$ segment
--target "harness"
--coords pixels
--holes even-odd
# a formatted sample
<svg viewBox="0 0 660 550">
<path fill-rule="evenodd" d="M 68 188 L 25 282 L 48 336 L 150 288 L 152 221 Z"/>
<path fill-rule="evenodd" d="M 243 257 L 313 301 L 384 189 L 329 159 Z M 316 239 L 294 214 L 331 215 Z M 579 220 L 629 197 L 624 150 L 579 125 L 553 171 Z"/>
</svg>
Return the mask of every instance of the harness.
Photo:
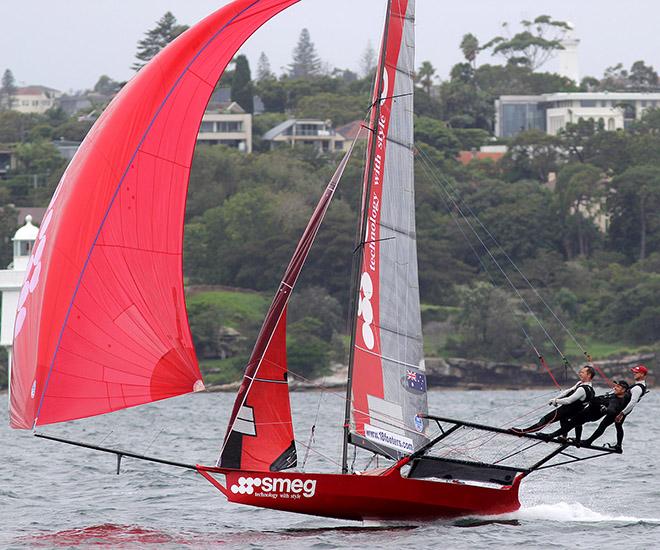
<svg viewBox="0 0 660 550">
<path fill-rule="evenodd" d="M 650 392 L 646 385 L 639 382 L 638 382 L 629 387 L 629 391 L 633 389 L 631 388 L 637 387 L 641 388 L 642 392 L 642 393 L 638 399 L 637 402 L 639 402 L 646 394 Z"/>
</svg>

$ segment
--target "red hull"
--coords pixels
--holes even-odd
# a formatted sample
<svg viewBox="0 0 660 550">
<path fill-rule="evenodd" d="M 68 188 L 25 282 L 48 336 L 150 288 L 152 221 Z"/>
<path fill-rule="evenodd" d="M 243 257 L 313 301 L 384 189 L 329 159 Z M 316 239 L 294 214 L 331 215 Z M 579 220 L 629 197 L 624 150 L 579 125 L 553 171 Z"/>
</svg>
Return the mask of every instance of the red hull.
<svg viewBox="0 0 660 550">
<path fill-rule="evenodd" d="M 308 474 L 278 472 L 274 473 L 214 468 L 199 466 L 198 471 L 227 497 L 230 502 L 291 512 L 350 520 L 425 520 L 476 515 L 493 515 L 511 512 L 520 508 L 518 493 L 520 477 L 510 486 L 495 488 L 448 482 L 437 482 L 404 478 L 396 468 L 383 472 L 374 472 L 369 475 Z M 212 472 L 226 475 L 226 487 L 213 477 Z"/>
</svg>

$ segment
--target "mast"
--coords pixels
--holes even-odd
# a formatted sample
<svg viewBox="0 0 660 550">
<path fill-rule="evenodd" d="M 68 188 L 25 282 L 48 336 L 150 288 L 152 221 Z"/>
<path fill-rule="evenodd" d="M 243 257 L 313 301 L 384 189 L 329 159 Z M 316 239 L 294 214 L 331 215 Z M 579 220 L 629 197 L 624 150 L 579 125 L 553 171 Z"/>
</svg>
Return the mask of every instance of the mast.
<svg viewBox="0 0 660 550">
<path fill-rule="evenodd" d="M 365 175 L 361 198 L 362 213 L 360 229 L 356 243 L 354 258 L 350 291 L 351 299 L 350 317 L 351 321 L 348 367 L 343 432 L 342 459 L 342 474 L 348 473 L 348 446 L 349 442 L 352 388 L 351 383 L 354 365 L 355 353 L 355 336 L 357 324 L 358 303 L 357 292 L 364 255 L 364 248 L 369 214 L 368 201 L 372 188 L 374 164 L 377 142 L 375 138 L 381 107 L 381 98 L 383 91 L 383 77 L 387 47 L 388 32 L 391 12 L 391 0 L 388 0 L 384 30 L 381 46 L 378 69 L 375 81 L 375 85 L 369 129 L 372 133 L 368 152 Z"/>
</svg>

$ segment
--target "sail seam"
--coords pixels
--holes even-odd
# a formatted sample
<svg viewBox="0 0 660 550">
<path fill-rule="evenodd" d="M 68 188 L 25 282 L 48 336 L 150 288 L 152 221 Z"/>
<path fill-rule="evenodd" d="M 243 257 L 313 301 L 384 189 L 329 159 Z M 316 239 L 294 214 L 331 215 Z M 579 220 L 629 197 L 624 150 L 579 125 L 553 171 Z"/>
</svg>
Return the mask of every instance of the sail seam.
<svg viewBox="0 0 660 550">
<path fill-rule="evenodd" d="M 35 416 L 32 429 L 36 428 L 55 362 L 68 321 L 85 273 L 99 238 L 125 180 L 134 161 L 164 108 L 189 70 L 206 49 L 241 15 L 261 2 L 261 0 L 255 0 L 227 21 L 199 50 L 180 74 L 157 109 L 134 151 L 111 198 L 92 243 L 82 268 L 67 311 L 62 326 L 49 368 Z"/>
</svg>

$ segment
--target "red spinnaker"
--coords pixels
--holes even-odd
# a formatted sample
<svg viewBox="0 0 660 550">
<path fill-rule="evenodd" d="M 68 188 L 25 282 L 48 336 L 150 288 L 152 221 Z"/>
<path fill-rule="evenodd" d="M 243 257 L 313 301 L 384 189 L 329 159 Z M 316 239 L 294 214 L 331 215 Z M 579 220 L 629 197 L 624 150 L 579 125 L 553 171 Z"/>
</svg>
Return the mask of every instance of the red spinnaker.
<svg viewBox="0 0 660 550">
<path fill-rule="evenodd" d="M 168 46 L 128 83 L 95 124 L 61 180 L 44 218 L 21 293 L 16 317 L 11 380 L 10 425 L 17 429 L 96 415 L 173 396 L 203 388 L 187 320 L 182 279 L 182 252 L 184 211 L 190 169 L 200 121 L 215 84 L 243 42 L 267 20 L 299 0 L 236 0 L 200 22 Z"/>
</svg>

